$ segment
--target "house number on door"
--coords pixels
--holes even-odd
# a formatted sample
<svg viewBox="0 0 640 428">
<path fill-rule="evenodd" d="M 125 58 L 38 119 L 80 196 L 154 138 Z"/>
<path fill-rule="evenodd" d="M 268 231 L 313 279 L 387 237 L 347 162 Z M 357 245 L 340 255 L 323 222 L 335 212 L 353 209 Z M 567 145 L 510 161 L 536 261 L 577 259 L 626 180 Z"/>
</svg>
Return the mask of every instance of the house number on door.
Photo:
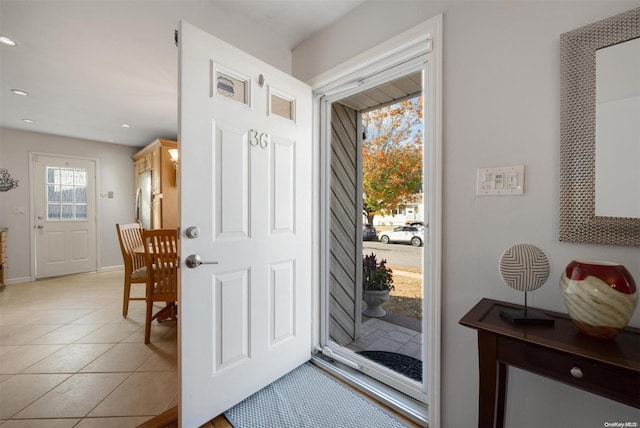
<svg viewBox="0 0 640 428">
<path fill-rule="evenodd" d="M 256 130 L 250 130 L 249 135 L 249 141 L 252 146 L 258 147 L 265 148 L 269 145 L 270 141 L 270 137 L 267 133 L 263 133 Z"/>
</svg>

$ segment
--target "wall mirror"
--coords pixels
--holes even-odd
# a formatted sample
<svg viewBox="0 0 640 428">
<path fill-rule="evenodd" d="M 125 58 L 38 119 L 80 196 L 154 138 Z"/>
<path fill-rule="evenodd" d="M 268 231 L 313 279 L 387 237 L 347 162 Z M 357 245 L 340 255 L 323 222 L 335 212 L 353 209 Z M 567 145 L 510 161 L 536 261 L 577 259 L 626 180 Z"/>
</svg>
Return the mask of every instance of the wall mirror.
<svg viewBox="0 0 640 428">
<path fill-rule="evenodd" d="M 640 7 L 563 34 L 560 38 L 561 58 L 561 160 L 560 183 L 560 240 L 635 246 L 640 245 Z"/>
</svg>

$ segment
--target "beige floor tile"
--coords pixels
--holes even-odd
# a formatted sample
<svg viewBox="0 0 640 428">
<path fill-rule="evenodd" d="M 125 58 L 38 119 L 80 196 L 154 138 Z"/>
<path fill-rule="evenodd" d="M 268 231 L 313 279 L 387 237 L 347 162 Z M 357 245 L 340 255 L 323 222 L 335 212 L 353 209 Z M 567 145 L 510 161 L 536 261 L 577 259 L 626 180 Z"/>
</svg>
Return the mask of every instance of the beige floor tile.
<svg viewBox="0 0 640 428">
<path fill-rule="evenodd" d="M 178 392 L 176 392 L 173 397 L 165 407 L 162 411 L 162 413 L 163 413 L 174 407 L 175 407 L 179 406 L 180 402 L 180 396 Z"/>
<path fill-rule="evenodd" d="M 165 343 L 157 349 L 155 351 L 153 356 L 137 369 L 137 371 L 173 371 L 177 370 L 177 343 L 174 341 Z"/>
<path fill-rule="evenodd" d="M 134 428 L 150 419 L 147 415 L 140 417 L 119 417 L 97 418 L 85 418 L 81 420 L 79 424 L 74 427 L 77 428 Z"/>
<path fill-rule="evenodd" d="M 140 327 L 119 323 L 115 323 L 113 324 L 107 324 L 87 335 L 75 341 L 75 343 L 118 343 L 132 334 L 136 330 Z"/>
<path fill-rule="evenodd" d="M 90 309 L 55 309 L 51 310 L 46 310 L 38 311 L 34 314 L 32 314 L 34 323 L 41 324 L 67 324 L 91 313 Z"/>
<path fill-rule="evenodd" d="M 32 318 L 26 317 L 24 311 L 17 311 L 10 313 L 4 313 L 8 311 L 7 310 L 6 306 L 0 306 L 0 311 L 4 312 L 0 317 L 0 329 L 12 326 L 19 325 L 35 324 Z"/>
<path fill-rule="evenodd" d="M 0 356 L 19 347 L 19 345 L 0 345 Z"/>
<path fill-rule="evenodd" d="M 73 373 L 77 372 L 113 347 L 113 344 L 70 344 L 61 349 L 57 352 L 24 370 L 23 373 Z"/>
<path fill-rule="evenodd" d="M 91 363 L 82 369 L 81 372 L 131 372 L 137 369 L 154 355 L 154 351 L 146 346 L 142 343 L 121 343 L 116 345 Z"/>
<path fill-rule="evenodd" d="M 49 374 L 35 375 L 30 374 L 26 375 L 16 375 L 2 383 L 0 390 L 0 419 L 8 419 L 52 389 L 69 377 L 69 375 L 57 374 Z"/>
<path fill-rule="evenodd" d="M 61 349 L 64 345 L 24 345 L 15 348 L 1 355 L 0 356 L 0 374 L 13 374 L 18 373 Z"/>
<path fill-rule="evenodd" d="M 123 382 L 129 374 L 125 373 L 88 373 L 86 374 L 75 374 L 16 415 L 13 418 L 29 419 L 40 418 L 84 417 L 99 403 Z"/>
<path fill-rule="evenodd" d="M 75 426 L 81 419 L 27 419 L 25 420 L 10 420 L 5 422 L 2 426 L 4 428 L 71 428 Z"/>
<path fill-rule="evenodd" d="M 84 316 L 77 319 L 72 323 L 77 324 L 104 324 L 112 322 L 117 320 L 122 317 L 122 314 L 112 310 L 106 309 L 98 309 Z"/>
<path fill-rule="evenodd" d="M 177 339 L 177 328 L 176 330 L 177 323 L 176 321 L 168 320 L 160 323 L 153 321 L 151 326 L 150 345 L 160 347 L 169 342 L 175 342 Z M 141 327 L 122 341 L 125 342 L 144 343 L 144 322 Z"/>
<path fill-rule="evenodd" d="M 104 400 L 90 413 L 88 417 L 117 416 L 130 416 L 157 415 L 161 413 L 173 397 L 177 390 L 177 372 L 139 372 L 133 374 Z"/>
<path fill-rule="evenodd" d="M 35 339 L 63 325 L 61 324 L 29 324 L 25 325 L 19 325 L 0 328 L 0 342 L 4 345 L 20 345 L 29 343 Z"/>
<path fill-rule="evenodd" d="M 60 327 L 35 339 L 30 343 L 34 344 L 67 344 L 73 342 L 102 327 L 102 324 L 68 324 Z"/>
</svg>

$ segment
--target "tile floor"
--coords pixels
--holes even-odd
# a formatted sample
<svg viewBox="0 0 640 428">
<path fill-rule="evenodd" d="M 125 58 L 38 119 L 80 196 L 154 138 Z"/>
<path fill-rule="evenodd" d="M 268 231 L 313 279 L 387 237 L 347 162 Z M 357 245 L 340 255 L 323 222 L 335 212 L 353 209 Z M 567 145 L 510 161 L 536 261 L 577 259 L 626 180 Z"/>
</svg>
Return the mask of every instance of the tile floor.
<svg viewBox="0 0 640 428">
<path fill-rule="evenodd" d="M 394 352 L 409 356 L 421 360 L 422 337 L 421 333 L 412 329 L 395 324 L 385 320 L 372 318 L 362 323 L 361 330 L 361 337 L 346 347 L 354 351 L 372 350 Z"/>
<path fill-rule="evenodd" d="M 71 276 L 29 283 L 8 285 L 0 294 L 0 424 L 2 428 L 25 427 L 67 428 L 112 427 L 122 428 L 133 427 L 177 405 L 177 330 L 175 321 L 153 322 L 151 343 L 144 346 L 144 301 L 131 301 L 128 318 L 122 318 L 122 271 Z M 135 294 L 143 295 L 143 285 L 133 285 Z"/>
<path fill-rule="evenodd" d="M 57 428 L 78 427 L 123 428 L 134 427 L 160 414 L 178 404 L 177 389 L 177 327 L 175 321 L 153 322 L 150 345 L 144 345 L 144 301 L 131 301 L 127 319 L 122 317 L 122 271 L 79 275 L 6 286 L 0 294 L 0 428 Z M 418 331 L 373 317 L 362 324 L 362 337 L 348 347 L 354 350 L 386 350 L 420 358 L 421 335 Z M 143 296 L 143 285 L 133 284 L 133 295 Z"/>
</svg>

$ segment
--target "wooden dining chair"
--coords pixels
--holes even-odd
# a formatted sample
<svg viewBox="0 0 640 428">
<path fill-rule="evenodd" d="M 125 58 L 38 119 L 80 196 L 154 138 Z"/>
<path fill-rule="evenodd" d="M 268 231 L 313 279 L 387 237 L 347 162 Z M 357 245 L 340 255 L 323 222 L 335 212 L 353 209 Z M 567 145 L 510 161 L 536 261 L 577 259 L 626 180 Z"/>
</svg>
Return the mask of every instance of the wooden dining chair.
<svg viewBox="0 0 640 428">
<path fill-rule="evenodd" d="M 178 266 L 178 257 L 177 253 L 178 243 L 178 236 L 177 229 L 155 229 L 143 231 L 143 240 L 145 251 L 147 271 L 151 273 L 147 276 L 146 303 L 145 344 L 150 343 L 151 322 L 155 319 L 161 320 L 170 317 L 175 318 L 177 314 Z M 166 304 L 161 310 L 153 314 L 154 302 L 165 302 Z"/>
<path fill-rule="evenodd" d="M 135 254 L 133 250 L 137 247 L 142 247 L 143 243 L 142 238 L 142 228 L 140 222 L 125 224 L 116 224 L 117 233 L 122 253 L 124 265 L 124 285 L 123 308 L 123 317 L 127 317 L 129 304 L 129 300 L 145 300 L 145 297 L 130 297 L 131 287 L 132 283 L 146 284 L 147 280 L 147 274 L 146 261 L 143 254 Z"/>
</svg>

